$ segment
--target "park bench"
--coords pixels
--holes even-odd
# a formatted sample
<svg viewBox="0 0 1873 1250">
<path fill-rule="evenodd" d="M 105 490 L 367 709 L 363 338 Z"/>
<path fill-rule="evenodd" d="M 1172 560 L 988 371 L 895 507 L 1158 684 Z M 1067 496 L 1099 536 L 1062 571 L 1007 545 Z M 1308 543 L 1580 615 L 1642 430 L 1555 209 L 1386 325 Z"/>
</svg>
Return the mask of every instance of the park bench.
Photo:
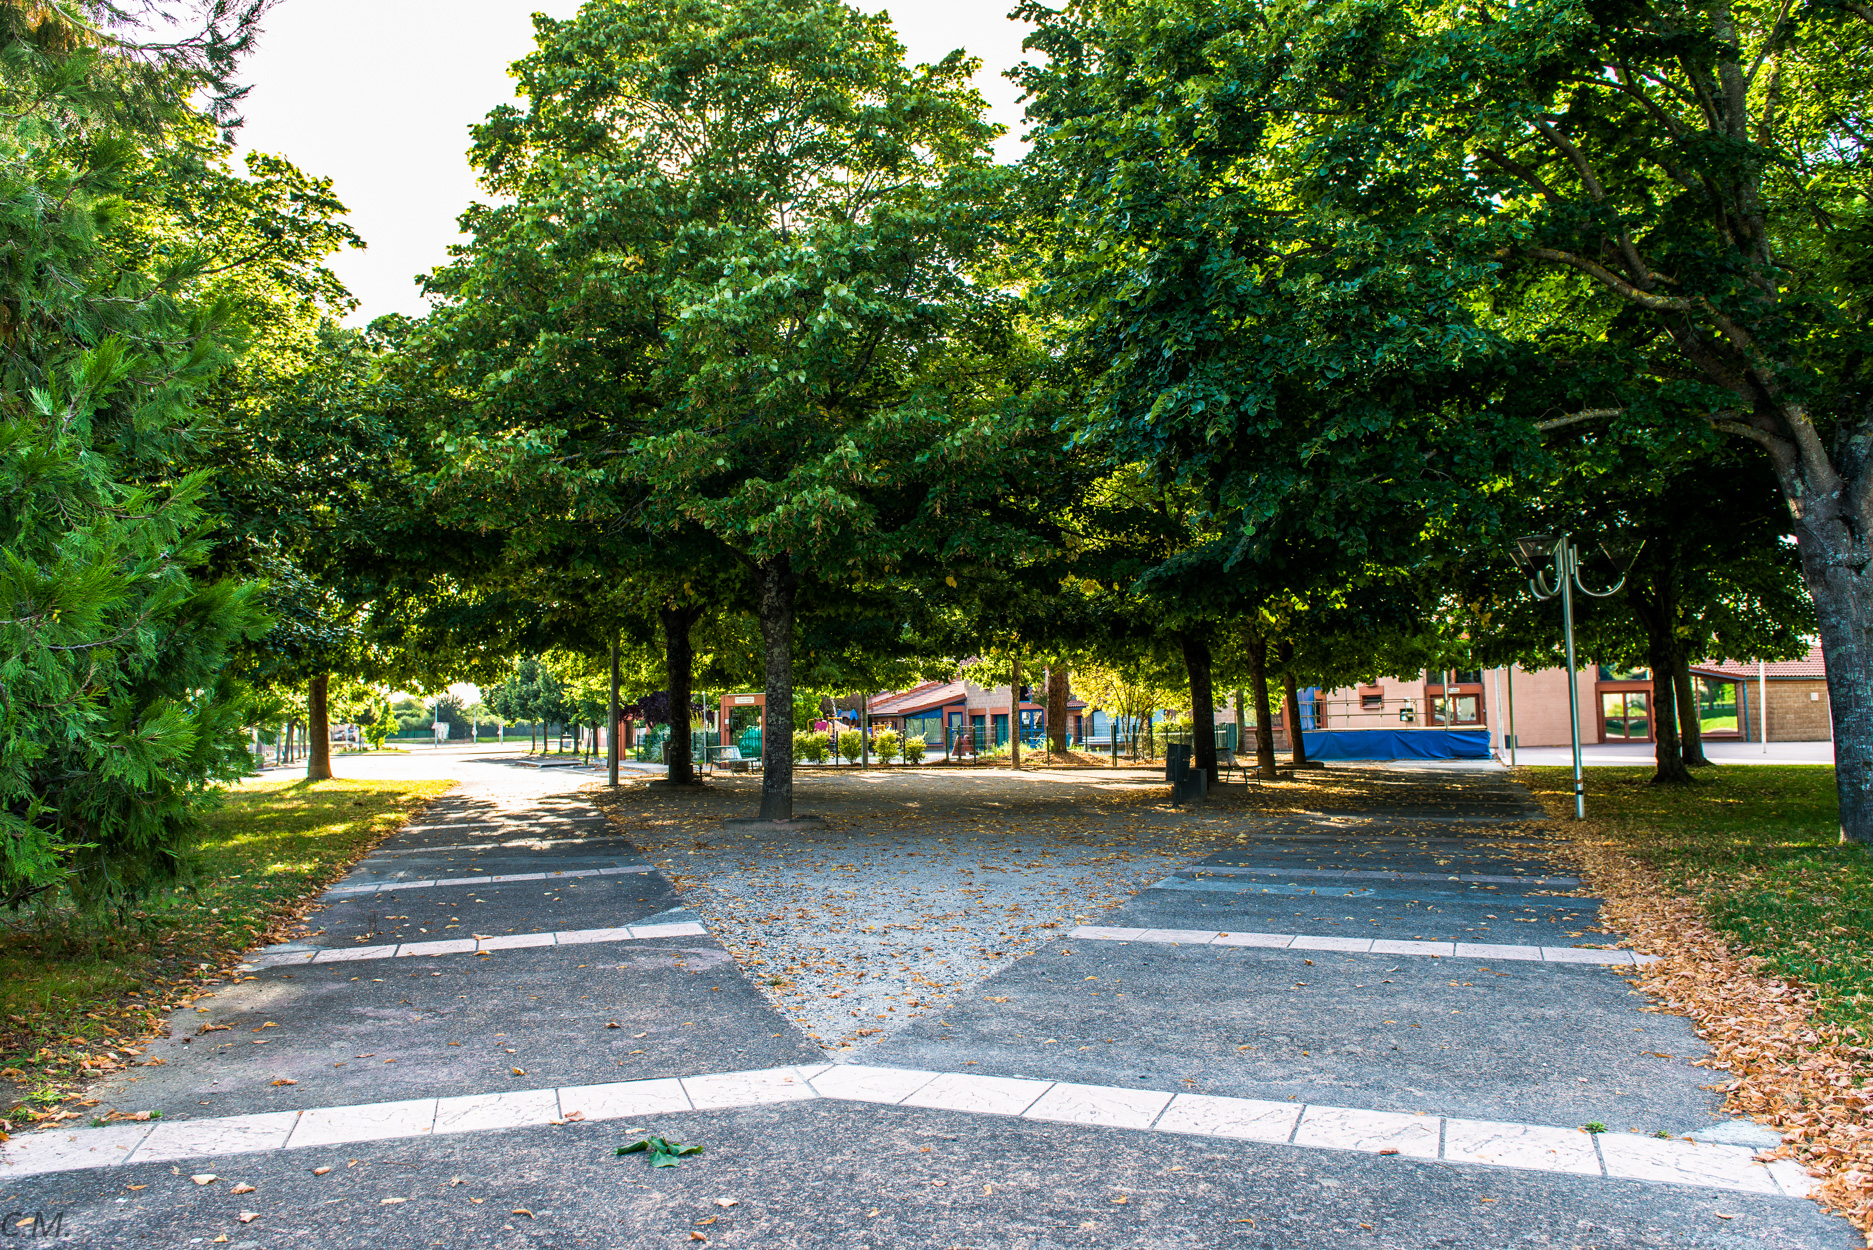
<svg viewBox="0 0 1873 1250">
<path fill-rule="evenodd" d="M 1233 749 L 1219 748 L 1216 752 L 1218 781 L 1227 781 L 1232 771 L 1240 773 L 1245 784 L 1250 779 L 1245 765 L 1239 762 Z"/>
<path fill-rule="evenodd" d="M 714 763 L 720 768 L 724 768 L 731 772 L 742 773 L 747 772 L 754 767 L 758 767 L 758 761 L 745 760 L 736 746 L 719 747 Z"/>
</svg>

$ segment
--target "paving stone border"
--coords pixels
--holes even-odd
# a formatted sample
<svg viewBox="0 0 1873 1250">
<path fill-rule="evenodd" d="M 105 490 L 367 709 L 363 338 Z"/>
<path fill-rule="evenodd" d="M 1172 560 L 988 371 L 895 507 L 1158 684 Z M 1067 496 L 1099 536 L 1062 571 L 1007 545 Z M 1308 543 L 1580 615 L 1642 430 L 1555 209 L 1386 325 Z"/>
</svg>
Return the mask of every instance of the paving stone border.
<svg viewBox="0 0 1873 1250">
<path fill-rule="evenodd" d="M 1608 949 L 1380 939 L 1355 939 L 1335 936 L 1082 926 L 1069 931 L 1066 937 L 1077 940 L 1158 943 L 1176 945 L 1234 946 L 1391 955 L 1473 958 L 1556 963 L 1635 966 L 1658 962 L 1658 957 L 1623 949 Z"/>
<path fill-rule="evenodd" d="M 1636 1180 L 1793 1198 L 1807 1197 L 1813 1183 L 1793 1160 L 1757 1161 L 1755 1147 L 1548 1126 L 1080 1084 L 1046 1080 L 846 1064 L 781 1068 L 197 1119 L 130 1123 L 24 1135 L 0 1146 L 0 1178 L 396 1139 L 831 1099 L 1139 1131 L 1162 1132 L 1620 1180 Z"/>
<path fill-rule="evenodd" d="M 243 972 L 270 967 L 455 954 L 475 954 L 505 949 L 586 944 L 617 941 L 652 940 L 708 936 L 703 925 L 685 922 L 462 938 L 338 948 L 308 948 L 297 950 L 274 950 L 254 956 L 241 966 Z"/>
<path fill-rule="evenodd" d="M 397 891 L 466 885 L 493 884 L 528 881 L 647 873 L 657 871 L 652 865 L 629 865 L 598 869 L 563 870 L 546 872 L 393 882 L 367 885 L 334 886 L 324 892 L 324 898 L 352 898 Z"/>
</svg>

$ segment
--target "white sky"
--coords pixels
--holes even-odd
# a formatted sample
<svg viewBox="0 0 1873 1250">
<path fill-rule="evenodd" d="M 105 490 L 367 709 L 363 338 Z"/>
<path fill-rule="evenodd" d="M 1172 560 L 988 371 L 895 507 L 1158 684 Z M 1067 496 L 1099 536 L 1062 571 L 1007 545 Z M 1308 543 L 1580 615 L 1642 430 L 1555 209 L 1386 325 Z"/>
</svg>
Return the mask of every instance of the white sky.
<svg viewBox="0 0 1873 1250">
<path fill-rule="evenodd" d="M 465 158 L 469 125 L 514 96 L 506 68 L 532 48 L 531 12 L 569 18 L 580 7 L 575 0 L 288 0 L 271 14 L 263 41 L 243 74 L 254 87 L 244 103 L 240 146 L 283 155 L 310 174 L 331 178 L 368 250 L 335 256 L 332 267 L 360 301 L 355 324 L 392 311 L 420 316 L 426 309 L 412 279 L 445 261 L 447 247 L 459 238 L 455 218 L 479 193 Z M 891 11 L 912 63 L 933 61 L 959 45 L 984 60 L 978 84 L 996 119 L 1011 130 L 1002 145 L 1003 160 L 1017 155 L 1020 117 L 1015 88 L 1000 73 L 1021 60 L 1024 28 L 1005 18 L 1016 0 L 911 0 L 896 4 L 857 0 L 862 9 Z"/>
</svg>

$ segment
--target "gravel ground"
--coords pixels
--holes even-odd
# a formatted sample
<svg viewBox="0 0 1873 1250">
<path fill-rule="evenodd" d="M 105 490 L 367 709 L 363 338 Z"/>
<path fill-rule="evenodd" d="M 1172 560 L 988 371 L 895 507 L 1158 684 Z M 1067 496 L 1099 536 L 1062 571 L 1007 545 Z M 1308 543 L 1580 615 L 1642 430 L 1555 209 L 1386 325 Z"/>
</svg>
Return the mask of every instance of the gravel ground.
<svg viewBox="0 0 1873 1250">
<path fill-rule="evenodd" d="M 892 770 L 868 775 L 811 775 L 797 790 L 796 809 L 827 816 L 827 828 L 785 833 L 724 827 L 722 817 L 745 814 L 759 780 L 722 779 L 704 794 L 676 795 L 633 789 L 613 800 L 595 795 L 652 861 L 665 871 L 689 907 L 730 950 L 770 1000 L 824 1046 L 853 1056 L 921 1016 L 940 1012 L 1008 963 L 1124 901 L 1216 844 L 1227 821 L 1189 815 L 1161 805 L 1163 787 L 1138 772 L 1005 773 Z M 1089 803 L 1086 788 L 1093 777 L 1098 789 Z M 1008 827 L 1017 804 L 1019 826 Z"/>
</svg>

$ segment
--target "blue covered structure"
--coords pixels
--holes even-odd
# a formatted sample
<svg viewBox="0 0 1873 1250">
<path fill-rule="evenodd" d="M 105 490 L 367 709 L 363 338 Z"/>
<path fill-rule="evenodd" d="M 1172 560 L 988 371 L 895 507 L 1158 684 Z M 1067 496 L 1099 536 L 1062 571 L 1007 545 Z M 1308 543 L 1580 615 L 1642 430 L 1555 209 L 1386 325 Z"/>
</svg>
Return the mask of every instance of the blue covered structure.
<svg viewBox="0 0 1873 1250">
<path fill-rule="evenodd" d="M 1314 760 L 1393 760 L 1488 759 L 1491 754 L 1488 729 L 1391 729 L 1304 730 L 1303 739 L 1308 758 Z"/>
</svg>

